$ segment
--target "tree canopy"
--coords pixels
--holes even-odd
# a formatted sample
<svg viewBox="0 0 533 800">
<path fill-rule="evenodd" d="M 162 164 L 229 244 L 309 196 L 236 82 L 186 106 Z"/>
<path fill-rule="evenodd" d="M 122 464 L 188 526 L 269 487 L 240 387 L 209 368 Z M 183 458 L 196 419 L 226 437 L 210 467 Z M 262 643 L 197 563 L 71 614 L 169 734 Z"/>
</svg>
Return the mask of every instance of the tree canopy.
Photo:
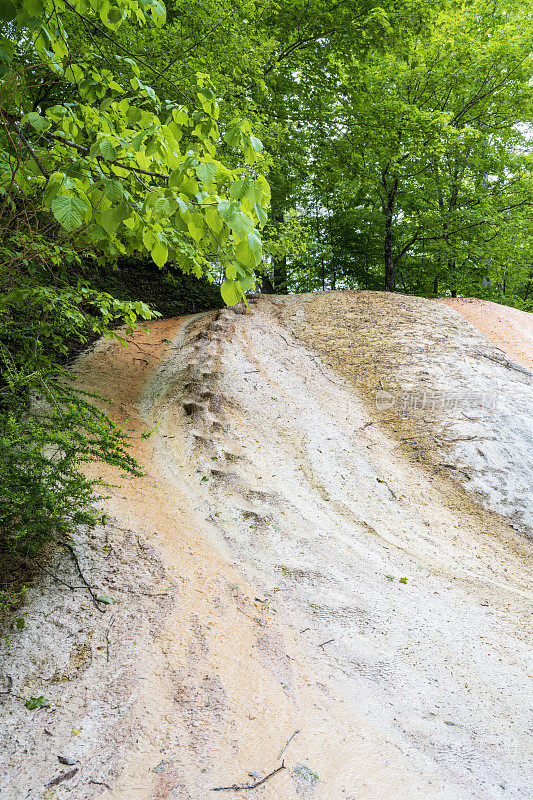
<svg viewBox="0 0 533 800">
<path fill-rule="evenodd" d="M 307 218 L 311 237 L 307 271 L 315 282 L 322 271 L 322 286 L 363 286 L 429 294 L 466 292 L 480 294 L 484 284 L 527 300 L 529 265 L 524 235 L 531 208 L 531 129 L 532 25 L 530 5 L 512 2 L 490 3 L 442 3 L 433 8 L 421 6 L 396 27 L 390 16 L 391 31 L 385 41 L 362 55 L 357 42 L 329 62 L 327 75 L 317 84 L 313 73 L 301 78 L 312 85 L 306 88 L 307 117 L 292 120 L 307 143 L 305 154 L 308 178 L 294 208 Z M 306 259 L 299 259 L 296 275 L 306 274 Z M 504 264 L 508 282 L 505 288 L 500 280 Z"/>
</svg>

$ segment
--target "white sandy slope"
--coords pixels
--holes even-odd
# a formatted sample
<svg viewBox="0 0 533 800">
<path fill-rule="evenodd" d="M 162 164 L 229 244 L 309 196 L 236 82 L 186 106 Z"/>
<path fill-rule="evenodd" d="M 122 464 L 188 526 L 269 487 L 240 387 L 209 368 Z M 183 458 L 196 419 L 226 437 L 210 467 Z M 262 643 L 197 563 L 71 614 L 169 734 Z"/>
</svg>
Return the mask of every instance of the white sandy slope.
<svg viewBox="0 0 533 800">
<path fill-rule="evenodd" d="M 29 597 L 26 628 L 15 637 L 3 661 L 4 736 L 1 741 L 0 799 L 10 800 L 208 800 L 214 787 L 249 782 L 282 764 L 278 754 L 294 731 L 299 731 L 283 754 L 286 768 L 260 787 L 239 796 L 274 800 L 524 800 L 533 794 L 531 736 L 531 574 L 528 538 L 462 492 L 452 480 L 407 460 L 399 443 L 376 422 L 354 389 L 280 323 L 279 309 L 263 297 L 245 315 L 230 310 L 181 322 L 151 323 L 152 339 L 137 336 L 133 349 L 102 343 L 78 365 L 86 388 L 113 395 L 125 428 L 157 427 L 148 439 L 136 439 L 135 453 L 147 472 L 145 479 L 125 480 L 107 470 L 104 475 L 118 483 L 106 505 L 111 521 L 91 537 L 77 536 L 80 559 L 97 590 L 118 600 L 105 614 L 97 613 L 83 593 L 72 593 L 52 580 Z M 458 365 L 466 322 L 442 306 L 426 325 L 457 343 L 456 357 L 430 364 L 432 381 L 470 387 L 493 381 L 505 394 L 504 411 L 528 409 L 522 374 L 482 356 Z M 490 440 L 503 468 L 506 504 L 514 504 L 524 472 Z M 410 331 L 414 370 L 400 377 L 413 380 L 422 364 L 420 331 Z M 77 772 L 54 787 L 49 785 L 61 770 L 58 753 L 75 760 Z M 39 694 L 52 699 L 52 709 L 29 713 L 22 699 Z M 306 320 L 305 300 L 294 298 L 286 313 Z M 77 576 L 59 562 L 51 570 L 73 584 Z M 491 497 L 493 477 L 479 469 L 482 491 Z M 441 435 L 442 418 L 435 419 L 435 435 Z"/>
<path fill-rule="evenodd" d="M 448 300 L 447 304 L 468 321 L 459 320 L 457 334 L 448 341 L 446 351 L 437 354 L 436 362 L 428 365 L 432 385 L 452 390 L 467 399 L 470 392 L 475 399 L 473 403 L 465 402 L 460 413 L 452 409 L 445 415 L 448 436 L 452 440 L 456 463 L 464 466 L 470 478 L 466 482 L 462 472 L 456 474 L 469 491 L 478 493 L 481 502 L 512 520 L 514 526 L 532 535 L 533 528 L 533 314 L 481 300 Z M 449 318 L 444 314 L 443 323 L 449 328 Z"/>
<path fill-rule="evenodd" d="M 162 426 L 158 459 L 170 474 L 184 470 L 183 452 L 190 448 L 188 481 L 230 555 L 251 582 L 260 587 L 260 597 L 275 608 L 316 668 L 325 692 L 340 695 L 350 715 L 363 715 L 377 740 L 394 742 L 404 763 L 362 788 L 358 775 L 362 765 L 356 755 L 337 764 L 345 788 L 317 787 L 312 797 L 391 797 L 401 773 L 419 776 L 398 793 L 397 797 L 468 798 L 527 797 L 531 789 L 531 754 L 525 739 L 531 695 L 525 622 L 530 601 L 521 543 L 504 526 L 471 513 L 466 502 L 463 514 L 448 507 L 441 487 L 418 466 L 405 464 L 394 442 L 368 423 L 368 414 L 352 391 L 313 352 L 300 345 L 278 322 L 270 301 L 261 298 L 250 317 L 242 315 L 228 333 L 232 312 L 224 312 L 207 339 L 199 339 L 179 351 L 153 378 L 142 396 L 146 415 Z M 427 365 L 437 386 L 484 387 L 508 392 L 500 413 L 531 412 L 531 396 L 523 392 L 524 374 L 511 372 L 514 391 L 509 392 L 508 370 L 487 359 L 466 359 L 463 366 L 454 358 Z M 215 395 L 207 392 L 184 429 L 174 412 L 184 398 L 182 387 L 168 391 L 177 374 L 192 367 L 199 381 L 192 389 L 196 397 L 202 397 L 202 373 L 210 373 L 214 357 L 219 365 Z M 505 485 L 505 498 L 515 500 L 532 468 L 498 455 L 512 473 Z M 327 770 L 318 744 L 310 762 L 318 774 Z M 222 427 L 213 424 L 213 407 L 224 408 Z M 484 491 L 493 486 L 491 471 L 488 481 L 480 482 Z M 478 423 L 464 421 L 470 436 Z M 491 417 L 494 433 L 502 421 Z M 329 740 L 335 728 L 320 733 Z M 455 313 L 441 307 L 443 316 Z"/>
</svg>

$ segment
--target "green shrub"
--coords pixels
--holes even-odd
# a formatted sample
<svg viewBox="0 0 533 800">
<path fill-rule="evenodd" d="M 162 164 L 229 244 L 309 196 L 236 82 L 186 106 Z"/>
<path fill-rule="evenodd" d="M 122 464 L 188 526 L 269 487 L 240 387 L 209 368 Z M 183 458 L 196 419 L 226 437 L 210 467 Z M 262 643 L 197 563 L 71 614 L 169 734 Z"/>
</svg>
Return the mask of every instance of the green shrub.
<svg viewBox="0 0 533 800">
<path fill-rule="evenodd" d="M 66 384 L 68 376 L 60 370 L 30 377 L 13 370 L 5 355 L 0 351 L 4 381 L 0 419 L 0 472 L 2 476 L 0 491 L 0 548 L 35 556 L 44 542 L 56 539 L 67 540 L 74 526 L 83 525 L 93 526 L 102 520 L 102 514 L 95 508 L 96 488 L 103 485 L 101 480 L 90 480 L 82 472 L 82 463 L 97 460 L 113 464 L 130 473 L 139 474 L 135 461 L 127 452 L 127 443 L 122 432 L 106 415 L 90 402 L 91 396 Z M 27 406 L 29 386 L 33 389 L 29 411 Z"/>
<path fill-rule="evenodd" d="M 93 401 L 97 398 L 78 389 L 66 363 L 74 344 L 81 346 L 91 338 L 101 335 L 120 338 L 114 327 L 125 322 L 129 331 L 133 330 L 139 317 L 145 319 L 155 315 L 144 303 L 120 301 L 108 294 L 94 290 L 82 278 L 79 260 L 71 251 L 34 240 L 31 257 L 22 266 L 12 257 L 16 269 L 0 271 L 0 296 L 0 540 L 0 551 L 34 556 L 46 541 L 66 540 L 77 525 L 94 525 L 102 519 L 95 502 L 102 490 L 102 481 L 88 479 L 83 471 L 84 462 L 102 461 L 134 474 L 140 474 L 135 461 L 128 453 L 128 443 L 123 431 Z M 66 262 L 75 285 L 60 277 Z"/>
</svg>

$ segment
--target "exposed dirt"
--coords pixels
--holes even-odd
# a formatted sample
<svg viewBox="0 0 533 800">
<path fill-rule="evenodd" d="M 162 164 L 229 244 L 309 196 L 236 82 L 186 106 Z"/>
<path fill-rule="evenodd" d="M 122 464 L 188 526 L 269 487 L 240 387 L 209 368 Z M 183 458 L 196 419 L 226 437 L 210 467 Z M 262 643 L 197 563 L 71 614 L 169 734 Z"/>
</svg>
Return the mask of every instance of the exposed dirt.
<svg viewBox="0 0 533 800">
<path fill-rule="evenodd" d="M 533 420 L 532 410 L 533 373 L 511 359 L 454 311 L 435 301 L 380 292 L 344 292 L 304 295 L 277 302 L 282 321 L 300 338 L 323 354 L 323 361 L 341 373 L 365 403 L 369 417 L 384 426 L 407 460 L 424 463 L 432 473 L 448 475 L 469 489 L 486 506 L 508 516 L 517 528 L 531 532 L 533 528 Z M 524 337 L 526 341 L 530 314 L 526 316 Z M 492 309 L 497 304 L 488 304 L 487 317 Z"/>
<path fill-rule="evenodd" d="M 526 530 L 530 510 L 532 374 L 507 359 L 452 310 L 439 303 L 375 293 L 332 293 L 254 300 L 252 307 L 150 324 L 150 336 L 138 333 L 129 347 L 102 341 L 77 366 L 86 388 L 114 398 L 115 415 L 132 431 L 134 450 L 147 476 L 129 481 L 105 467 L 103 475 L 116 484 L 105 504 L 111 518 L 105 529 L 76 534 L 81 565 L 99 593 L 117 601 L 101 614 L 83 589 L 71 591 L 48 575 L 30 594 L 26 628 L 14 635 L 3 661 L 2 800 L 208 800 L 214 787 L 252 783 L 284 764 L 286 768 L 254 790 L 222 791 L 217 796 L 270 800 L 427 800 L 529 798 L 532 793 L 528 671 L 531 599 L 527 536 L 508 525 Z M 421 383 L 433 392 L 454 391 L 455 405 L 410 408 L 399 400 L 406 391 L 419 392 Z M 58 578 L 79 586 L 73 566 L 55 555 L 47 567 Z M 50 709 L 27 711 L 23 699 L 43 695 L 53 703 Z M 463 399 L 474 386 L 479 393 L 503 393 L 503 408 L 479 397 Z M 505 414 L 521 423 L 507 430 Z"/>
<path fill-rule="evenodd" d="M 533 314 L 495 303 L 474 298 L 448 298 L 441 301 L 458 312 L 481 331 L 490 340 L 518 362 L 533 370 Z"/>
</svg>

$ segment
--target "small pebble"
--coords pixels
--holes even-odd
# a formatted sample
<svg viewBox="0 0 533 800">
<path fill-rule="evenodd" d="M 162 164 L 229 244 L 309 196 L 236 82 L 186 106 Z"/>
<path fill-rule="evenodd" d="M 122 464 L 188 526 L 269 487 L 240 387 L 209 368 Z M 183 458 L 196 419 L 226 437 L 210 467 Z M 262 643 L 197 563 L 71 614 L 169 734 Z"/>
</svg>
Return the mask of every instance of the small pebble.
<svg viewBox="0 0 533 800">
<path fill-rule="evenodd" d="M 75 763 L 79 763 L 75 760 L 61 755 L 58 755 L 58 759 L 60 763 L 71 766 L 77 764 Z"/>
</svg>

